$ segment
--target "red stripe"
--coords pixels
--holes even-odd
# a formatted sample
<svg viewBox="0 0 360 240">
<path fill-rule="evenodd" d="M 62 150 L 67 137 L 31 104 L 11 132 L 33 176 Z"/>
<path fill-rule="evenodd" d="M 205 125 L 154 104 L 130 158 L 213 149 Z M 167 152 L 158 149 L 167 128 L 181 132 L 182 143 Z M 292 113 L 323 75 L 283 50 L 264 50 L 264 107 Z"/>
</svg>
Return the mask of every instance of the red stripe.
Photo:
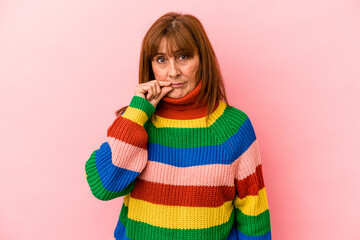
<svg viewBox="0 0 360 240">
<path fill-rule="evenodd" d="M 224 202 L 232 200 L 235 198 L 235 186 L 188 186 L 172 185 L 156 183 L 137 178 L 134 188 L 130 195 L 133 198 L 140 199 L 149 202 L 161 205 L 183 206 L 200 207 L 217 207 L 222 206 Z"/>
<path fill-rule="evenodd" d="M 243 198 L 249 195 L 258 195 L 258 191 L 262 189 L 265 186 L 262 171 L 262 164 L 261 164 L 257 166 L 255 173 L 252 174 L 245 178 L 246 179 L 239 180 L 235 178 L 235 184 L 238 197 L 242 199 Z"/>
<path fill-rule="evenodd" d="M 107 134 L 108 137 L 112 137 L 140 148 L 147 149 L 148 134 L 144 127 L 120 115 L 116 118 L 112 124 L 108 129 Z"/>
<path fill-rule="evenodd" d="M 159 108 L 156 110 L 155 114 L 161 117 L 171 119 L 184 120 L 188 120 L 205 117 L 207 114 L 207 109 L 208 105 L 207 104 L 204 106 L 196 108 L 191 109 L 187 109 L 186 111 L 177 110 L 177 109 L 168 108 L 164 106 L 165 104 L 161 104 Z M 213 112 L 218 108 L 219 102 L 217 100 L 214 108 L 212 112 Z"/>
</svg>

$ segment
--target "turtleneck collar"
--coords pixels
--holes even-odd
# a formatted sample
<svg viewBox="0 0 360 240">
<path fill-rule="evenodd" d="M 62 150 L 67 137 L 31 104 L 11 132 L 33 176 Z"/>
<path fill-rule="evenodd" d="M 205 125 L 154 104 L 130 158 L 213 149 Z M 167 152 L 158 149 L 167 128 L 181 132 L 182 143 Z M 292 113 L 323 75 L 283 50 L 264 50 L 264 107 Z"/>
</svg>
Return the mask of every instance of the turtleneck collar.
<svg viewBox="0 0 360 240">
<path fill-rule="evenodd" d="M 180 98 L 171 98 L 166 96 L 161 99 L 159 103 L 161 106 L 170 109 L 181 110 L 179 111 L 194 109 L 192 108 L 197 108 L 201 106 L 200 104 L 196 105 L 194 105 L 196 101 L 200 94 L 201 86 L 201 80 L 196 86 L 196 87 L 189 92 L 184 96 Z"/>
<path fill-rule="evenodd" d="M 202 80 L 196 86 L 196 87 L 189 92 L 184 96 L 180 98 L 171 98 L 166 96 L 161 99 L 157 106 L 155 114 L 161 117 L 171 119 L 187 120 L 201 118 L 206 116 L 207 111 L 208 103 L 204 104 L 200 101 L 196 106 L 195 104 L 200 94 Z"/>
</svg>

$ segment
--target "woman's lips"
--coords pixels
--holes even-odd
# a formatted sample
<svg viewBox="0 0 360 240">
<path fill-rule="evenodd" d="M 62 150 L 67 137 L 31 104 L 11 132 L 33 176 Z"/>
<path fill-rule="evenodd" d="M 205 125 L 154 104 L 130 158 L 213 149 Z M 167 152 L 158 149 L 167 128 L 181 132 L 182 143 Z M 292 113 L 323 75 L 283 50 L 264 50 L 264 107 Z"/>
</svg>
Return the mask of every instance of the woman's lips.
<svg viewBox="0 0 360 240">
<path fill-rule="evenodd" d="M 175 87 L 180 87 L 184 85 L 184 83 L 180 83 L 176 84 L 172 83 L 171 86 L 177 88 Z"/>
</svg>

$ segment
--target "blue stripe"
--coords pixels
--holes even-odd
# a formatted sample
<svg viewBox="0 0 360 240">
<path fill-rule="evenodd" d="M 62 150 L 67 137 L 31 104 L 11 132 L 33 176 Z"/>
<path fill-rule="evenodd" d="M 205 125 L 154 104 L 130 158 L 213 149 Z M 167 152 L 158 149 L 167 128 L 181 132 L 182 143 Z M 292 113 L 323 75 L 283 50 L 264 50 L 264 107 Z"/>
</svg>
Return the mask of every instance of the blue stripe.
<svg viewBox="0 0 360 240">
<path fill-rule="evenodd" d="M 166 164 L 178 167 L 187 167 L 212 164 L 224 164 L 229 165 L 233 162 L 250 147 L 252 143 L 257 139 L 252 124 L 248 118 L 234 135 L 230 137 L 221 145 L 215 145 L 198 147 L 188 148 L 179 148 L 164 146 L 159 144 L 151 143 L 147 143 L 149 161 L 152 161 Z M 233 149 L 228 158 L 225 149 Z"/>
<path fill-rule="evenodd" d="M 112 154 L 110 146 L 108 142 L 104 142 L 97 151 L 95 156 L 96 166 L 102 184 L 106 190 L 113 192 L 120 192 L 133 182 L 139 174 L 139 172 L 134 171 L 122 168 L 115 166 L 112 162 Z"/>
<path fill-rule="evenodd" d="M 127 238 L 126 234 L 126 230 L 125 226 L 121 223 L 120 219 L 118 219 L 117 225 L 114 232 L 114 236 L 116 240 L 129 240 L 131 239 Z"/>
<path fill-rule="evenodd" d="M 271 232 L 272 231 L 270 231 L 264 235 L 258 236 L 249 236 L 242 233 L 238 230 L 237 229 L 238 240 L 270 240 L 272 239 Z"/>
<path fill-rule="evenodd" d="M 237 238 L 237 234 L 236 221 L 234 221 L 234 224 L 232 229 L 229 235 L 226 240 L 238 240 Z"/>
<path fill-rule="evenodd" d="M 226 161 L 226 157 L 221 149 L 221 145 L 216 145 L 199 147 L 189 148 L 177 148 L 169 147 L 158 144 L 148 143 L 147 147 L 148 149 L 148 156 L 149 160 L 166 164 L 178 167 L 185 167 L 201 165 L 212 164 L 231 164 L 228 162 L 224 162 Z"/>
<path fill-rule="evenodd" d="M 232 136 L 224 143 L 226 147 L 226 149 L 231 149 L 233 150 L 230 155 L 230 162 L 234 161 L 246 151 L 256 139 L 255 131 L 254 130 L 250 120 L 247 118 L 237 132 Z"/>
</svg>

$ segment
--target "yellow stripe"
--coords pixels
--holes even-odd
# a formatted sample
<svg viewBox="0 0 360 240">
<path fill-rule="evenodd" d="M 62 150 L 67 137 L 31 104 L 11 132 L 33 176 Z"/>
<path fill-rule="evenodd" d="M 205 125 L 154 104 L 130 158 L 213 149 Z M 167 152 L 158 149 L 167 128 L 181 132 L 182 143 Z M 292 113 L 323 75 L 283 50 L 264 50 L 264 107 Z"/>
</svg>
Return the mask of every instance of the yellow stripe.
<svg viewBox="0 0 360 240">
<path fill-rule="evenodd" d="M 260 214 L 268 209 L 267 195 L 266 192 L 265 187 L 260 190 L 259 189 L 258 195 L 255 196 L 251 195 L 245 197 L 245 198 L 241 199 L 236 195 L 234 202 L 234 206 L 237 208 L 246 215 L 252 216 L 256 216 Z"/>
<path fill-rule="evenodd" d="M 234 207 L 232 201 L 228 201 L 219 207 L 199 207 L 177 206 L 160 205 L 133 198 L 132 199 L 129 194 L 124 197 L 124 202 L 125 206 L 129 207 L 128 212 L 128 217 L 136 221 L 140 221 L 155 226 L 167 228 L 182 229 L 199 229 L 208 228 L 228 222 Z"/>
<path fill-rule="evenodd" d="M 128 193 L 128 194 L 124 196 L 123 201 L 124 205 L 127 207 L 128 207 L 130 198 L 130 193 Z"/>
<path fill-rule="evenodd" d="M 206 123 L 206 117 L 190 120 L 180 120 L 164 118 L 157 115 L 156 116 L 156 117 L 152 122 L 155 126 L 157 128 L 171 127 L 172 128 L 204 128 L 208 127 Z M 213 124 L 223 113 L 226 107 L 226 103 L 224 101 L 220 100 L 219 99 L 219 104 L 217 108 L 214 112 L 209 115 L 209 126 Z"/>
<path fill-rule="evenodd" d="M 129 106 L 125 111 L 122 116 L 123 117 L 128 119 L 139 124 L 139 125 L 143 126 L 144 124 L 148 119 L 148 118 L 147 114 L 143 111 L 137 108 L 134 108 Z"/>
</svg>

